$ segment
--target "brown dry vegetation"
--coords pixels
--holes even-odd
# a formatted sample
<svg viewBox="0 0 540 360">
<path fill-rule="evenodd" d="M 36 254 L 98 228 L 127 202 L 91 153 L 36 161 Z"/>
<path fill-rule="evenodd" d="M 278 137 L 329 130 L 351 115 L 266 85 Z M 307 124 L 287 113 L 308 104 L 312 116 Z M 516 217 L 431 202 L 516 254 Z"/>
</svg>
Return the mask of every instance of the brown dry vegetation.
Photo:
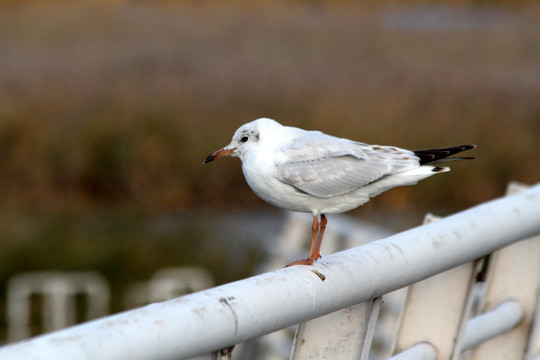
<svg viewBox="0 0 540 360">
<path fill-rule="evenodd" d="M 416 187 L 392 190 L 359 210 L 364 215 L 383 212 L 398 217 L 412 211 L 439 209 L 445 214 L 501 195 L 509 179 L 532 183 L 540 180 L 540 41 L 540 12 L 522 2 L 520 7 L 399 5 L 360 7 L 342 4 L 335 6 L 288 3 L 264 7 L 187 4 L 118 2 L 112 7 L 97 3 L 40 2 L 5 6 L 0 13 L 0 190 L 3 257 L 0 279 L 4 280 L 15 271 L 48 267 L 71 268 L 96 268 L 122 283 L 134 275 L 118 276 L 115 261 L 149 275 L 164 255 L 157 250 L 154 257 L 140 256 L 98 241 L 131 236 L 131 232 L 106 228 L 115 224 L 137 230 L 138 245 L 154 239 L 140 228 L 141 212 L 186 211 L 258 207 L 263 205 L 245 184 L 238 160 L 223 160 L 203 167 L 202 160 L 212 151 L 228 143 L 237 126 L 264 115 L 289 124 L 367 142 L 415 148 L 478 143 L 475 162 L 453 163 L 453 172 L 429 180 Z M 86 233 L 77 214 L 94 214 L 105 207 L 129 214 L 104 225 L 103 233 L 97 233 L 91 220 Z M 178 265 L 188 258 L 203 263 L 209 259 L 192 257 L 189 248 L 178 248 Z M 38 253 L 58 253 L 54 259 L 29 260 Z M 53 210 L 45 224 L 31 219 Z M 62 260 L 63 251 L 76 260 Z M 93 244 L 102 246 L 97 257 Z M 72 236 L 80 240 L 74 248 Z M 185 236 L 201 241 L 196 235 Z"/>
<path fill-rule="evenodd" d="M 409 8 L 395 7 L 383 10 L 329 9 L 298 6 L 246 9 L 204 6 L 164 7 L 140 4 L 110 8 L 89 4 L 77 5 L 19 7 L 2 13 L 0 96 L 0 181 L 3 206 L 68 207 L 77 204 L 141 205 L 156 208 L 185 208 L 259 204 L 244 184 L 238 166 L 231 162 L 202 168 L 201 161 L 207 153 L 228 142 L 234 130 L 243 123 L 262 116 L 272 117 L 283 123 L 317 129 L 363 141 L 414 148 L 474 142 L 479 144 L 477 162 L 457 166 L 457 173 L 440 180 L 436 185 L 415 189 L 412 201 L 427 197 L 432 205 L 451 198 L 462 206 L 499 196 L 509 178 L 532 183 L 539 178 L 538 147 L 534 145 L 539 131 L 539 77 L 540 47 L 537 37 L 537 16 L 494 9 Z M 392 195 L 382 202 L 392 207 Z M 447 191 L 432 192 L 447 185 Z"/>
</svg>

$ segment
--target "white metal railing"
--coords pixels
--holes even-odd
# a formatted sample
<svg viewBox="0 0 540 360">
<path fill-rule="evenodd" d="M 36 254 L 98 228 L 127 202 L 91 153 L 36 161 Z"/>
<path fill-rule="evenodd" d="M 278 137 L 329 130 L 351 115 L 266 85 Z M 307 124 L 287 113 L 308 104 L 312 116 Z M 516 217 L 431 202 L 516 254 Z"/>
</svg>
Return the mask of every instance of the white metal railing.
<svg viewBox="0 0 540 360">
<path fill-rule="evenodd" d="M 535 185 L 528 190 L 483 204 L 446 218 L 358 247 L 323 257 L 312 266 L 299 266 L 282 269 L 186 296 L 93 321 L 15 344 L 0 348 L 0 359 L 186 359 L 220 350 L 249 339 L 344 309 L 353 308 L 389 292 L 417 282 L 439 273 L 482 257 L 498 249 L 540 233 L 540 185 Z M 420 346 L 433 356 L 432 346 L 419 340 Z M 370 344 L 361 344 L 362 359 Z M 422 350 L 415 347 L 406 351 L 412 352 Z M 366 327 L 371 322 L 366 318 Z M 515 312 L 509 308 L 504 311 Z"/>
<path fill-rule="evenodd" d="M 84 295 L 87 303 L 85 314 L 85 320 L 98 318 L 107 314 L 110 294 L 110 290 L 106 281 L 100 274 L 93 272 L 72 272 L 44 271 L 42 272 L 31 272 L 21 273 L 11 278 L 8 284 L 7 299 L 7 312 L 9 324 L 8 331 L 8 341 L 12 342 L 28 338 L 31 332 L 31 312 L 33 296 L 38 295 L 43 299 L 43 305 L 41 311 L 43 322 L 42 327 L 45 332 L 61 329 L 76 323 L 76 295 Z"/>
<path fill-rule="evenodd" d="M 512 301 L 505 301 L 498 305 L 494 310 L 487 312 L 472 319 L 467 322 L 463 336 L 463 341 L 461 345 L 461 351 L 466 351 L 471 349 L 475 346 L 497 335 L 502 334 L 511 329 L 523 319 L 523 310 L 519 303 Z"/>
</svg>

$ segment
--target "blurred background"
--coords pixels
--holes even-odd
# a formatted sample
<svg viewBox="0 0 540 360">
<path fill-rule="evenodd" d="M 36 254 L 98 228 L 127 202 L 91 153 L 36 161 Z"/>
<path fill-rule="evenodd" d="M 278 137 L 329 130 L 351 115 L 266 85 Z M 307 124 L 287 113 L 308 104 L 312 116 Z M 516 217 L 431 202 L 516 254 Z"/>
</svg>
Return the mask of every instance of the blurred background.
<svg viewBox="0 0 540 360">
<path fill-rule="evenodd" d="M 109 313 L 127 309 L 123 297 L 130 284 L 148 280 L 161 268 L 198 266 L 207 270 L 216 285 L 253 275 L 280 230 L 285 214 L 255 197 L 245 182 L 238 159 L 225 159 L 203 166 L 205 156 L 228 143 L 238 126 L 262 116 L 287 124 L 369 143 L 414 149 L 472 143 L 479 147 L 468 154 L 478 159 L 452 164 L 452 172 L 429 179 L 418 186 L 391 190 L 349 214 L 395 232 L 420 224 L 424 213 L 430 211 L 443 216 L 500 196 L 511 179 L 531 184 L 540 181 L 540 5 L 529 1 L 390 1 L 361 3 L 349 1 L 279 1 L 261 5 L 245 1 L 214 3 L 203 1 L 0 1 L 0 274 L 0 343 L 6 340 L 6 297 L 8 282 L 15 274 L 47 270 L 99 272 L 111 287 Z"/>
</svg>

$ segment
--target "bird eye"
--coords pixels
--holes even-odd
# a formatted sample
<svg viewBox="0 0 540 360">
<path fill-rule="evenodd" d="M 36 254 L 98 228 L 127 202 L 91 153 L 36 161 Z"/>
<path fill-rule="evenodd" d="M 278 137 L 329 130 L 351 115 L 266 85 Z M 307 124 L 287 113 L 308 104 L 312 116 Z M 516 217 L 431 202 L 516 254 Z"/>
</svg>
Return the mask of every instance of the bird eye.
<svg viewBox="0 0 540 360">
<path fill-rule="evenodd" d="M 244 143 L 248 141 L 248 137 L 247 136 L 243 136 L 240 141 Z"/>
</svg>

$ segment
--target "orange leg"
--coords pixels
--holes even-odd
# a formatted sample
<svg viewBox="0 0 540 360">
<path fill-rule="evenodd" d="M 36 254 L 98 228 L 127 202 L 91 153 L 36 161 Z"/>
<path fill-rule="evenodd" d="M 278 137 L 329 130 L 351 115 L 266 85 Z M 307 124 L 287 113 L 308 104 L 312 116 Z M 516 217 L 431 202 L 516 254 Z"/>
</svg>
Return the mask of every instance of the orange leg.
<svg viewBox="0 0 540 360">
<path fill-rule="evenodd" d="M 321 257 L 320 253 L 320 249 L 322 244 L 322 241 L 325 230 L 327 224 L 327 220 L 325 215 L 321 213 L 321 218 L 320 225 L 318 231 L 317 240 L 315 246 L 315 250 L 312 254 L 310 251 L 310 257 L 314 260 L 316 260 Z"/>
<path fill-rule="evenodd" d="M 287 266 L 300 265 L 311 265 L 316 260 L 320 257 L 320 249 L 322 241 L 322 237 L 326 228 L 327 220 L 323 213 L 321 216 L 321 222 L 320 225 L 317 216 L 313 216 L 312 235 L 312 239 L 309 256 L 307 259 L 300 260 L 287 265 Z"/>
</svg>

